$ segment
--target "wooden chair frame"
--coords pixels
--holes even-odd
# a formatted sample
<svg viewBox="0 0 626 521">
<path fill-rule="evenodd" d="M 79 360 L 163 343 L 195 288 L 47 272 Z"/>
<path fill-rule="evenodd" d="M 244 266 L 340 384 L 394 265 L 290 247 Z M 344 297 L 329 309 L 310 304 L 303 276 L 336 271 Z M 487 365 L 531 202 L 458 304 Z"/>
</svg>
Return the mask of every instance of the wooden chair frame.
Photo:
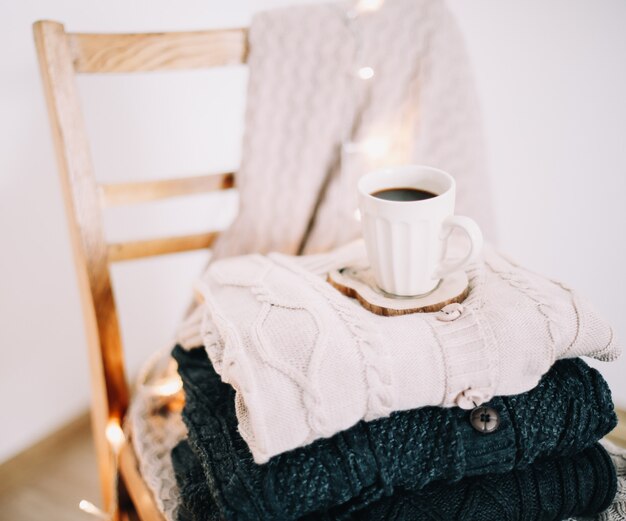
<svg viewBox="0 0 626 521">
<path fill-rule="evenodd" d="M 119 428 L 129 404 L 129 388 L 125 373 L 122 343 L 109 266 L 114 262 L 170 253 L 209 248 L 218 232 L 107 245 L 103 232 L 102 211 L 107 207 L 230 188 L 234 187 L 234 174 L 230 172 L 169 180 L 118 184 L 98 184 L 95 179 L 89 145 L 81 112 L 74 74 L 79 73 L 113 73 L 192 69 L 245 63 L 247 55 L 247 30 L 243 28 L 194 32 L 138 34 L 89 34 L 67 33 L 62 24 L 52 21 L 39 21 L 32 25 L 52 130 L 79 283 L 88 344 L 92 387 L 92 423 L 104 508 L 114 513 L 115 519 L 126 518 L 128 514 L 117 503 L 117 470 L 139 516 L 143 521 L 164 519 L 140 474 L 131 444 L 127 443 L 115 449 L 107 439 L 106 430 L 112 423 Z"/>
</svg>

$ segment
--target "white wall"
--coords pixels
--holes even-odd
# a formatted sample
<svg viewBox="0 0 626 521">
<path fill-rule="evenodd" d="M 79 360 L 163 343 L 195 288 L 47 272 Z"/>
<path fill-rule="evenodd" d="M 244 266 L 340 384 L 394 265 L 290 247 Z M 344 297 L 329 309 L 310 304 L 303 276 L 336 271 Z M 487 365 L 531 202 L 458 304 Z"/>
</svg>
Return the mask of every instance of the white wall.
<svg viewBox="0 0 626 521">
<path fill-rule="evenodd" d="M 591 298 L 613 323 L 621 337 L 626 339 L 625 295 L 625 195 L 626 75 L 623 65 L 626 55 L 626 4 L 620 0 L 590 2 L 583 0 L 450 0 L 468 39 L 484 108 L 502 247 L 527 265 L 570 283 Z M 286 0 L 180 0 L 113 0 L 87 3 L 76 0 L 25 0 L 0 4 L 0 65 L 0 238 L 0 394 L 4 396 L 0 440 L 0 462 L 80 412 L 88 403 L 88 374 L 80 307 L 59 187 L 30 28 L 32 21 L 45 18 L 63 21 L 70 31 L 146 31 L 235 26 L 247 23 L 252 10 L 290 3 Z M 242 67 L 227 71 L 86 77 L 79 80 L 98 178 L 103 181 L 191 174 L 237 166 L 246 74 Z M 118 266 L 113 275 L 121 311 L 123 331 L 133 371 L 148 353 L 168 345 L 176 323 L 186 304 L 191 282 L 205 260 L 204 254 L 191 254 L 182 259 L 168 258 Z M 149 205 L 139 211 L 117 210 L 106 219 L 108 238 L 117 239 L 154 234 L 200 231 L 211 222 L 225 225 L 232 216 L 235 200 L 222 203 L 207 195 L 187 202 Z M 612 365 L 599 365 L 611 384 L 617 401 L 626 407 L 626 358 Z"/>
<path fill-rule="evenodd" d="M 500 247 L 525 265 L 568 283 L 593 302 L 614 326 L 620 339 L 626 339 L 626 218 L 626 33 L 626 2 L 615 0 L 592 2 L 584 0 L 473 0 L 451 0 L 452 6 L 466 35 L 475 70 L 482 102 L 490 155 Z M 606 376 L 618 404 L 626 409 L 626 354 L 614 364 L 591 362 Z"/>
</svg>

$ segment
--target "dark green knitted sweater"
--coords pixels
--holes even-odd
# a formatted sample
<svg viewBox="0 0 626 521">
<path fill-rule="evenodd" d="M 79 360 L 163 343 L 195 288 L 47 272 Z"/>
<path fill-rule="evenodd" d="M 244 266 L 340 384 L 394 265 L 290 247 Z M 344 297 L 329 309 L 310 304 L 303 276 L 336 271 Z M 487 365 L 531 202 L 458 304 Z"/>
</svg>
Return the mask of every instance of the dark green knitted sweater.
<svg viewBox="0 0 626 521">
<path fill-rule="evenodd" d="M 393 413 L 390 417 L 370 422 L 362 422 L 330 438 L 317 440 L 310 445 L 276 456 L 264 465 L 255 465 L 245 442 L 238 433 L 233 389 L 219 380 L 203 348 L 186 351 L 177 346 L 172 354 L 178 362 L 186 397 L 183 417 L 189 432 L 189 444 L 200 462 L 217 514 L 226 519 L 291 520 L 313 513 L 338 509 L 344 512 L 357 511 L 400 490 L 419 490 L 436 481 L 455 482 L 467 476 L 506 472 L 523 467 L 540 458 L 573 455 L 590 446 L 613 428 L 616 422 L 608 386 L 597 371 L 590 368 L 581 360 L 558 361 L 534 390 L 517 396 L 495 398 L 489 404 L 500 413 L 500 428 L 492 434 L 480 434 L 469 425 L 469 411 L 432 407 Z"/>
<path fill-rule="evenodd" d="M 617 480 L 615 469 L 607 452 L 597 444 L 576 455 L 538 461 L 526 467 L 502 474 L 489 474 L 467 478 L 452 484 L 434 483 L 419 491 L 399 490 L 392 496 L 383 498 L 356 512 L 346 512 L 340 507 L 331 510 L 307 515 L 306 521 L 423 521 L 541 521 L 560 520 L 572 516 L 595 516 L 607 508 L 616 492 Z M 181 496 L 177 521 L 220 521 L 219 511 L 215 506 L 199 462 L 186 441 L 182 441 L 171 453 Z"/>
</svg>

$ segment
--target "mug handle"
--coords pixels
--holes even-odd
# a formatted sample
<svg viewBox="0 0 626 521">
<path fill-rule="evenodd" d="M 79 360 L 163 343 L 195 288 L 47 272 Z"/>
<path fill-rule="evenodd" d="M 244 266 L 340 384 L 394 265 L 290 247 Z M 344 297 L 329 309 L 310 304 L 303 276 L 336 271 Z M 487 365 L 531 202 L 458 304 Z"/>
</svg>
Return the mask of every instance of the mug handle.
<svg viewBox="0 0 626 521">
<path fill-rule="evenodd" d="M 443 278 L 459 270 L 472 261 L 479 255 L 483 245 L 483 235 L 478 225 L 473 219 L 463 216 L 453 215 L 446 218 L 443 222 L 441 240 L 448 241 L 453 229 L 457 228 L 463 231 L 469 241 L 469 248 L 465 256 L 458 260 L 452 260 L 442 259 L 435 271 L 434 278 Z M 444 247 L 444 257 L 446 250 Z"/>
</svg>

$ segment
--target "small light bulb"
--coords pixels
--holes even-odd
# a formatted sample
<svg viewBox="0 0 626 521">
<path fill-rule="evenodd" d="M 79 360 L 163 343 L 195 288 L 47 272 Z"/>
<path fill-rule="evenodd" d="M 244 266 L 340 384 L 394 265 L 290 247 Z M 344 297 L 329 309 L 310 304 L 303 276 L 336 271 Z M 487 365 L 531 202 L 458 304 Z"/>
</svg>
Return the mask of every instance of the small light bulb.
<svg viewBox="0 0 626 521">
<path fill-rule="evenodd" d="M 375 11 L 381 8 L 385 0 L 358 0 L 358 1 L 355 7 L 355 10 L 360 13 L 365 12 L 370 12 Z"/>
<path fill-rule="evenodd" d="M 116 419 L 113 419 L 108 422 L 105 432 L 106 437 L 115 454 L 118 455 L 125 440 L 125 436 L 123 431 L 119 423 Z"/>
<path fill-rule="evenodd" d="M 362 142 L 361 147 L 364 153 L 368 156 L 373 159 L 379 159 L 385 156 L 389 148 L 389 143 L 387 139 L 383 137 L 372 137 Z"/>
<path fill-rule="evenodd" d="M 179 392 L 182 388 L 182 381 L 180 377 L 176 376 L 169 378 L 164 378 L 155 384 L 150 386 L 151 391 L 156 395 L 165 397 L 172 396 Z"/>
<path fill-rule="evenodd" d="M 106 521 L 110 521 L 110 516 L 97 507 L 92 503 L 84 499 L 79 502 L 79 509 L 86 513 L 94 516 Z"/>
<path fill-rule="evenodd" d="M 373 68 L 369 66 L 365 66 L 360 68 L 359 68 L 357 72 L 357 76 L 361 79 L 366 80 L 370 79 L 374 77 L 375 73 Z"/>
</svg>

